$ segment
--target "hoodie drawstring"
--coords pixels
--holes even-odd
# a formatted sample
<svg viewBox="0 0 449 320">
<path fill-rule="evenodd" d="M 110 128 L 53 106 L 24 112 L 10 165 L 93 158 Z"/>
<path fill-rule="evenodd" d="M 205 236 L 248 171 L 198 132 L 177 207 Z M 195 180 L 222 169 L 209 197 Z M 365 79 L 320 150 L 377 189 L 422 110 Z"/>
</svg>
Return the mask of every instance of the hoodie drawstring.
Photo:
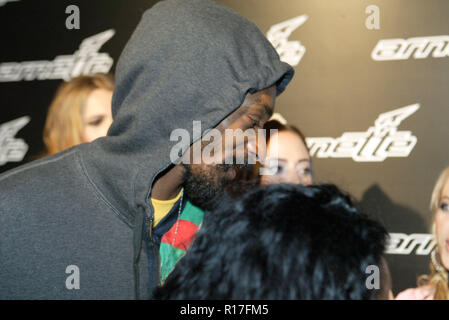
<svg viewBox="0 0 449 320">
<path fill-rule="evenodd" d="M 139 209 L 135 218 L 134 228 L 133 233 L 133 264 L 135 293 L 135 297 L 138 301 L 140 298 L 140 272 L 139 267 L 140 257 L 142 246 L 142 242 L 144 229 L 145 219 L 145 211 L 143 207 L 139 205 Z"/>
</svg>

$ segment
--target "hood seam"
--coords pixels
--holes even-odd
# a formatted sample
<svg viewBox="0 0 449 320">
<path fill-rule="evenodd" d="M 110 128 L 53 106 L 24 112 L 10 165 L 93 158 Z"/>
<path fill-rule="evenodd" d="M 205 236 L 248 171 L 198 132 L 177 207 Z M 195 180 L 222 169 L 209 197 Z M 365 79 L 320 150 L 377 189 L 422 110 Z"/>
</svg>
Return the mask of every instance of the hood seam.
<svg viewBox="0 0 449 320">
<path fill-rule="evenodd" d="M 98 199 L 105 203 L 119 218 L 121 220 L 126 223 L 129 227 L 133 228 L 135 226 L 134 225 L 130 223 L 124 214 L 120 212 L 120 210 L 116 208 L 113 204 L 109 202 L 105 196 L 101 191 L 96 185 L 90 176 L 84 163 L 84 161 L 81 153 L 78 154 L 79 158 L 80 166 L 83 172 L 87 179 L 94 189 L 96 195 Z"/>
</svg>

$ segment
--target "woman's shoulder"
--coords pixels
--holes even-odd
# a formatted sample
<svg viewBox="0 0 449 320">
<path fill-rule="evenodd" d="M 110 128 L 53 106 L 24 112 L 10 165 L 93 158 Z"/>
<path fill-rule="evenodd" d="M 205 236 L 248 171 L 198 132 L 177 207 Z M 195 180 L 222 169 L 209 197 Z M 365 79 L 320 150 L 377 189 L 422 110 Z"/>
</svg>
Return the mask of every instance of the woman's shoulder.
<svg viewBox="0 0 449 320">
<path fill-rule="evenodd" d="M 415 288 L 410 288 L 405 290 L 401 292 L 396 296 L 395 300 L 433 300 L 433 297 L 434 287 L 430 285 L 424 285 L 426 286 L 422 286 Z"/>
</svg>

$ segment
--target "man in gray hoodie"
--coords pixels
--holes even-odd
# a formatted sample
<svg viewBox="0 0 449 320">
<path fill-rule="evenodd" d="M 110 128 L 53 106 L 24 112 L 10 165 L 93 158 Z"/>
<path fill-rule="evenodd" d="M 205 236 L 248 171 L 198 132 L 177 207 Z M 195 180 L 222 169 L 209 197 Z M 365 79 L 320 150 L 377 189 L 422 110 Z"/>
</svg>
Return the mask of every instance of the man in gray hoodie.
<svg viewBox="0 0 449 320">
<path fill-rule="evenodd" d="M 192 121 L 201 121 L 201 138 L 208 129 L 241 129 L 261 127 L 273 110 L 275 97 L 283 91 L 293 75 L 292 67 L 280 61 L 274 49 L 255 25 L 220 4 L 207 0 L 164 0 L 146 12 L 121 55 L 116 70 L 117 83 L 112 106 L 114 121 L 107 136 L 6 172 L 0 176 L 0 299 L 129 299 L 150 297 L 152 290 L 160 281 L 158 241 L 154 241 L 154 207 L 151 199 L 170 200 L 184 188 L 185 196 L 200 208 L 207 209 L 214 198 L 233 178 L 233 166 L 206 164 L 174 164 L 170 155 L 177 142 L 169 139 L 173 131 L 180 128 L 190 133 L 190 144 L 198 140 L 192 125 Z M 172 227 L 179 217 L 175 215 L 169 224 L 165 231 Z"/>
</svg>

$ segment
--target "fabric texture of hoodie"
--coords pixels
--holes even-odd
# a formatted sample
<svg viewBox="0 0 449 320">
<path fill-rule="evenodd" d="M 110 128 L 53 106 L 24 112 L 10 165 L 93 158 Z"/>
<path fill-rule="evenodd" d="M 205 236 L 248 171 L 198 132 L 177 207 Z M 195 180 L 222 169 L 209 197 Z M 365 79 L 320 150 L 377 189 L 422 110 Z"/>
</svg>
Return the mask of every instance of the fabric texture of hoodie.
<svg viewBox="0 0 449 320">
<path fill-rule="evenodd" d="M 215 126 L 242 104 L 246 93 L 262 90 L 275 84 L 279 95 L 293 77 L 293 70 L 288 64 L 281 62 L 275 50 L 256 26 L 227 7 L 209 0 L 164 0 L 147 10 L 120 56 L 116 70 L 116 86 L 113 97 L 112 108 L 114 121 L 107 136 L 6 172 L 0 176 L 0 299 L 119 299 L 150 298 L 152 290 L 159 280 L 158 257 L 152 242 L 150 223 L 153 213 L 150 197 L 151 187 L 156 175 L 171 165 L 170 150 L 178 141 L 170 141 L 171 131 L 180 128 L 186 129 L 192 137 L 192 120 L 201 121 L 202 133 Z"/>
</svg>

